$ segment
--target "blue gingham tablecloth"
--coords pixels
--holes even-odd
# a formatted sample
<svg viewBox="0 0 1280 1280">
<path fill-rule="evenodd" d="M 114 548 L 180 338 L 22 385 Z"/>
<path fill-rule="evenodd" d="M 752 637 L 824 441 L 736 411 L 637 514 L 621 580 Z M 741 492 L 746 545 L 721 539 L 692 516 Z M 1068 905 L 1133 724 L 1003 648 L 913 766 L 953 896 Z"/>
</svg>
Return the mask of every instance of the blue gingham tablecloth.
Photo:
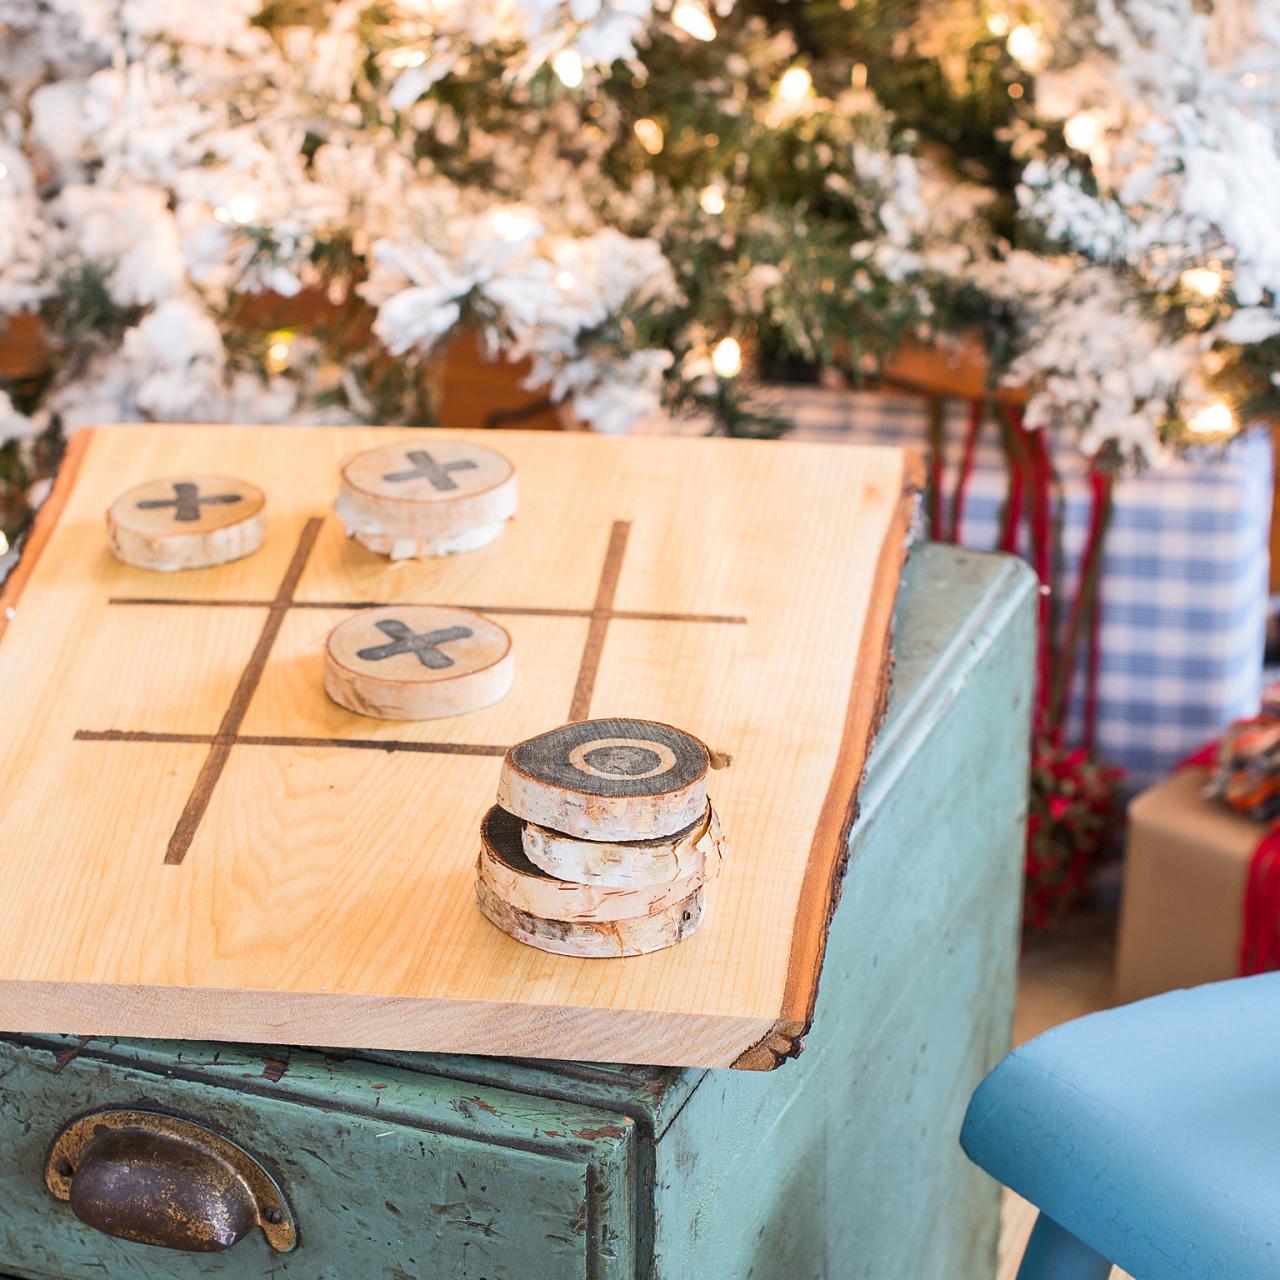
<svg viewBox="0 0 1280 1280">
<path fill-rule="evenodd" d="M 1242 434 L 1229 445 L 1117 482 L 1103 563 L 1097 746 L 1100 755 L 1127 768 L 1129 785 L 1142 786 L 1166 774 L 1181 759 L 1235 718 L 1257 710 L 1263 680 L 1263 651 L 1268 595 L 1268 541 L 1273 479 L 1271 439 L 1264 429 Z M 927 403 L 919 396 L 788 387 L 777 401 L 795 421 L 792 439 L 928 445 Z M 1055 571 L 1057 621 L 1062 625 L 1075 591 L 1078 563 L 1088 530 L 1092 503 L 1085 462 L 1076 451 L 1059 447 L 1053 459 L 1059 482 L 1054 495 L 1054 518 L 1060 522 L 1060 558 Z M 996 424 L 990 417 L 983 425 L 964 508 L 959 541 L 976 549 L 995 549 L 1009 480 Z M 943 513 L 947 525 L 969 412 L 968 402 L 953 399 L 947 404 Z M 1082 670 L 1076 673 L 1068 734 L 1079 740 L 1084 683 Z M 1021 551 L 1027 551 L 1024 516 Z"/>
</svg>

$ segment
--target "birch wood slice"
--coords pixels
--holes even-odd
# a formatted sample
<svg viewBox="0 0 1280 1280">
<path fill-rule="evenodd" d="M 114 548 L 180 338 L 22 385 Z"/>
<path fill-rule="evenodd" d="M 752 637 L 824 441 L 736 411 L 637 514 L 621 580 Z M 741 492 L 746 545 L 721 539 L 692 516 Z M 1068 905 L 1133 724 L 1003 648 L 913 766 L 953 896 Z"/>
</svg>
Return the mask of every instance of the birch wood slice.
<svg viewBox="0 0 1280 1280">
<path fill-rule="evenodd" d="M 485 616 L 467 610 L 431 606 L 392 606 L 360 611 L 333 628 L 325 644 L 324 690 L 333 701 L 355 713 L 383 719 L 424 720 L 464 714 L 496 702 L 512 688 L 514 669 L 510 634 Z"/>
<path fill-rule="evenodd" d="M 571 882 L 548 875 L 526 857 L 521 838 L 523 822 L 496 805 L 486 815 L 481 827 L 481 851 L 477 868 L 478 878 L 509 905 L 537 917 L 576 922 L 594 922 L 628 920 L 663 912 L 690 897 L 705 882 L 701 875 L 645 886 L 623 888 Z"/>
<path fill-rule="evenodd" d="M 718 817 L 710 803 L 701 820 L 675 835 L 646 841 L 614 842 L 579 840 L 531 823 L 522 824 L 522 842 L 524 854 L 534 866 L 560 880 L 618 889 L 656 887 L 697 878 L 707 883 L 718 874 L 726 846 Z"/>
<path fill-rule="evenodd" d="M 245 557 L 260 549 L 265 539 L 265 494 L 246 481 L 201 474 L 152 481 L 125 492 L 107 511 L 109 549 L 119 560 L 136 567 L 164 572 L 219 565 Z"/>
<path fill-rule="evenodd" d="M 374 552 L 399 559 L 448 555 L 479 548 L 500 536 L 517 505 L 517 486 L 514 466 L 505 456 L 482 446 L 436 437 L 426 439 L 410 440 L 369 450 L 348 458 L 342 465 L 336 508 L 348 534 Z"/>
<path fill-rule="evenodd" d="M 700 887 L 689 897 L 660 912 L 627 920 L 589 922 L 551 919 L 537 916 L 513 906 L 498 895 L 479 877 L 476 883 L 477 902 L 483 915 L 500 930 L 518 941 L 547 952 L 583 958 L 615 958 L 645 954 L 673 946 L 693 934 L 702 922 L 705 890 Z"/>
<path fill-rule="evenodd" d="M 654 839 L 682 832 L 705 813 L 707 806 L 706 777 L 710 762 L 707 746 L 691 735 L 668 725 L 644 720 L 615 718 L 573 722 L 520 743 L 507 752 L 501 769 L 497 797 L 499 805 L 527 821 L 579 839 L 616 842 Z"/>
</svg>

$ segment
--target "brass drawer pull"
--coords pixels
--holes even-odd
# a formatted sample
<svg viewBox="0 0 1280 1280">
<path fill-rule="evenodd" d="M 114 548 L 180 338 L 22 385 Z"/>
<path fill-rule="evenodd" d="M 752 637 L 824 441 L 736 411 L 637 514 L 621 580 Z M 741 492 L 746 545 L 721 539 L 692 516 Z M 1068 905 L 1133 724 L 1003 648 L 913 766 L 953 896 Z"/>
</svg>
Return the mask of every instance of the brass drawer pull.
<svg viewBox="0 0 1280 1280">
<path fill-rule="evenodd" d="M 276 1251 L 292 1251 L 297 1239 L 290 1207 L 270 1174 L 250 1155 L 224 1137 L 193 1122 L 168 1114 L 136 1110 L 108 1110 L 87 1115 L 69 1123 L 55 1138 L 46 1163 L 45 1182 L 53 1196 L 69 1203 L 78 1219 L 110 1236 L 190 1252 L 215 1252 L 230 1248 L 258 1225 Z"/>
</svg>

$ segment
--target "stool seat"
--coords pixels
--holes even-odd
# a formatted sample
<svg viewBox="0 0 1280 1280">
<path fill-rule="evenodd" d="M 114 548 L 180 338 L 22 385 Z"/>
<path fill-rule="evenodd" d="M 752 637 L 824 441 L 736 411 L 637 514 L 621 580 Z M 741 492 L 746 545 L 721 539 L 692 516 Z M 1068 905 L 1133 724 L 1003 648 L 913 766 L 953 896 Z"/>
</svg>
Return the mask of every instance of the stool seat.
<svg viewBox="0 0 1280 1280">
<path fill-rule="evenodd" d="M 1269 974 L 1170 993 L 1064 1024 L 1011 1053 L 988 1075 L 971 1100 L 960 1141 L 969 1157 L 1086 1245 L 1141 1280 L 1275 1280 L 1280 1274 L 1280 974 Z"/>
</svg>

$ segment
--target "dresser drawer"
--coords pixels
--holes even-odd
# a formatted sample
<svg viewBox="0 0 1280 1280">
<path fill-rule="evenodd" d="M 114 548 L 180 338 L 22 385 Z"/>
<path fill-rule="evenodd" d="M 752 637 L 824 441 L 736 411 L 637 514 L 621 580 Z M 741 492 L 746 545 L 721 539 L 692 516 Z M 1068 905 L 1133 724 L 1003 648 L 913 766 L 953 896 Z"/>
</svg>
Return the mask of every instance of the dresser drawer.
<svg viewBox="0 0 1280 1280">
<path fill-rule="evenodd" d="M 398 1280 L 606 1280 L 635 1275 L 633 1213 L 635 1126 L 630 1116 L 320 1052 L 216 1046 L 9 1037 L 0 1044 L 0 1273 L 64 1280 L 111 1277 L 153 1278 L 296 1276 L 312 1280 L 386 1277 Z M 276 1252 L 256 1227 L 225 1253 L 189 1253 L 112 1238 L 80 1221 L 44 1184 L 49 1146 L 69 1121 L 84 1113 L 130 1108 L 180 1115 L 225 1136 L 257 1158 L 283 1191 L 297 1227 L 297 1246 L 292 1252 Z"/>
</svg>

